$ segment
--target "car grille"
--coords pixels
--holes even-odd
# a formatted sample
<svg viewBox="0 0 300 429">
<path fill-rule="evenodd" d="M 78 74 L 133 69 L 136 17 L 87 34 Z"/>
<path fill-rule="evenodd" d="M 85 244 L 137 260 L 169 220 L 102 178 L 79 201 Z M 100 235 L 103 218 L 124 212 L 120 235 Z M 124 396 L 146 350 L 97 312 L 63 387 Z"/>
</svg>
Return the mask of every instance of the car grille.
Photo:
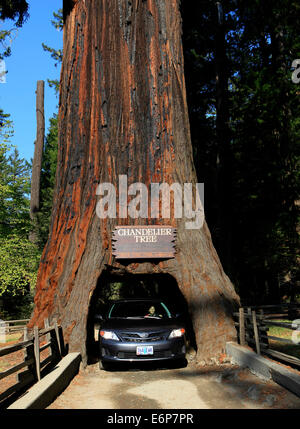
<svg viewBox="0 0 300 429">
<path fill-rule="evenodd" d="M 126 342 L 133 342 L 138 343 L 147 342 L 152 342 L 164 340 L 166 336 L 166 332 L 160 332 L 150 333 L 145 336 L 144 337 L 142 333 L 130 333 L 125 332 L 118 334 L 120 335 L 122 340 Z"/>
<path fill-rule="evenodd" d="M 153 355 L 138 355 L 134 352 L 118 352 L 117 357 L 120 359 L 139 359 L 144 360 L 156 358 L 167 358 L 172 356 L 172 352 L 169 350 L 165 351 L 154 351 Z"/>
</svg>

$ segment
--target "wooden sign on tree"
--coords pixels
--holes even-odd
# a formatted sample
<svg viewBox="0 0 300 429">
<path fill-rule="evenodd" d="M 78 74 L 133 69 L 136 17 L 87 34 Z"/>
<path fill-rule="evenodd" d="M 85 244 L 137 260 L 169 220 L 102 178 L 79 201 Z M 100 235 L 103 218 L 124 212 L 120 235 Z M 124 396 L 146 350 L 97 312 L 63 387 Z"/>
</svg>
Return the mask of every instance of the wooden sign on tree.
<svg viewBox="0 0 300 429">
<path fill-rule="evenodd" d="M 118 259 L 153 259 L 173 258 L 175 254 L 175 247 L 176 229 L 170 226 L 153 225 L 149 226 L 117 226 L 113 233 L 113 250 L 112 254 Z"/>
</svg>

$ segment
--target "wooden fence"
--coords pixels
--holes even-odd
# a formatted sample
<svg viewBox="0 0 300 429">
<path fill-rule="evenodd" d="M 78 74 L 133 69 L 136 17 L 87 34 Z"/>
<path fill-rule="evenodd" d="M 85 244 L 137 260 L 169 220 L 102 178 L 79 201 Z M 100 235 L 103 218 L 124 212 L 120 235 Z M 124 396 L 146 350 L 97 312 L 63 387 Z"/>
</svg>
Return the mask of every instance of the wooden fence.
<svg viewBox="0 0 300 429">
<path fill-rule="evenodd" d="M 297 343 L 292 340 L 269 335 L 268 332 L 270 326 L 282 327 L 287 329 L 300 331 L 300 320 L 296 323 L 275 320 L 273 319 L 296 320 L 300 317 L 300 304 L 288 304 L 275 306 L 270 305 L 266 306 L 244 307 L 240 308 L 238 313 L 233 313 L 236 319 L 235 324 L 238 330 L 238 340 L 241 345 L 248 345 L 254 349 L 257 354 L 263 354 L 290 365 L 300 370 L 300 359 L 285 353 L 275 350 L 272 347 L 269 340 L 273 340 L 287 344 L 297 346 Z M 300 347 L 300 333 L 298 342 Z"/>
<path fill-rule="evenodd" d="M 0 321 L 1 335 L 5 335 L 17 332 L 26 332 L 27 327 L 27 323 L 28 323 L 30 319 L 22 319 L 20 320 Z"/>
<path fill-rule="evenodd" d="M 4 402 L 9 398 L 14 397 L 24 389 L 29 387 L 42 378 L 47 372 L 51 368 L 63 357 L 65 353 L 61 328 L 56 321 L 50 326 L 47 318 L 44 322 L 44 329 L 39 329 L 35 326 L 30 332 L 24 327 L 23 341 L 17 343 L 0 349 L 0 358 L 16 352 L 20 350 L 24 351 L 23 361 L 0 373 L 0 381 L 26 367 L 26 370 L 17 374 L 17 383 L 0 393 L 0 409 Z M 41 353 L 48 348 L 49 355 L 41 361 Z"/>
</svg>

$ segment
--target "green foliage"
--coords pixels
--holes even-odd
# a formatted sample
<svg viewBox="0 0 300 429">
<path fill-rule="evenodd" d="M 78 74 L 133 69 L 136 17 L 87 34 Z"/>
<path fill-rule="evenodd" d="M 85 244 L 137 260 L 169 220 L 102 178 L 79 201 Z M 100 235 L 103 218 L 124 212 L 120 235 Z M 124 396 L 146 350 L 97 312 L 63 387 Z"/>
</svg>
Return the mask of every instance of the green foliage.
<svg viewBox="0 0 300 429">
<path fill-rule="evenodd" d="M 63 30 L 63 10 L 61 7 L 57 12 L 53 12 L 53 16 L 54 18 L 55 19 L 51 20 L 52 25 L 58 30 L 61 31 Z"/>
<path fill-rule="evenodd" d="M 10 118 L 10 115 L 3 112 L 3 111 L 0 107 L 0 142 L 3 146 L 4 143 L 4 145 L 9 143 L 10 139 L 13 135 L 13 128 L 12 121 L 8 118 Z"/>
<path fill-rule="evenodd" d="M 30 166 L 26 160 L 20 159 L 17 149 L 10 151 L 7 146 L 0 145 L 0 236 L 8 236 L 17 230 L 20 236 L 25 237 L 28 233 L 30 229 L 29 205 L 30 181 Z"/>
<path fill-rule="evenodd" d="M 0 45 L 2 48 L 2 52 L 0 52 L 0 60 L 11 55 L 11 44 L 13 36 L 20 27 L 25 23 L 29 16 L 28 12 L 29 6 L 27 0 L 1 0 L 0 7 L 0 21 L 9 20 L 13 21 L 13 27 L 8 30 L 0 30 Z"/>
<path fill-rule="evenodd" d="M 199 181 L 205 183 L 205 204 L 206 216 L 216 248 L 226 271 L 230 276 L 242 298 L 246 303 L 277 302 L 285 295 L 292 297 L 296 296 L 299 283 L 299 230 L 299 155 L 300 119 L 299 87 L 291 82 L 291 63 L 300 54 L 300 36 L 295 23 L 300 17 L 299 3 L 293 0 L 249 2 L 248 1 L 220 1 L 224 12 L 224 25 L 221 29 L 218 24 L 216 3 L 207 1 L 199 2 L 193 12 L 183 1 L 183 36 L 188 100 L 194 156 Z M 216 69 L 221 61 L 227 84 L 221 94 L 217 92 Z M 223 101 L 223 126 L 227 129 L 228 141 L 225 132 L 218 135 L 218 104 Z M 225 193 L 227 201 L 223 204 L 222 197 Z M 220 37 L 220 31 L 224 31 L 224 38 Z"/>
<path fill-rule="evenodd" d="M 44 51 L 49 52 L 51 54 L 51 58 L 53 58 L 56 62 L 55 66 L 57 66 L 58 63 L 61 63 L 62 59 L 62 49 L 58 49 L 58 50 L 49 47 L 43 43 L 42 42 L 42 46 L 44 50 Z"/>
<path fill-rule="evenodd" d="M 29 202 L 31 168 L 28 162 L 20 157 L 17 149 L 9 144 L 13 133 L 13 125 L 9 114 L 4 113 L 0 108 L 0 314 L 0 318 L 29 317 L 32 307 L 32 291 L 35 285 L 40 255 L 40 251 L 27 239 L 31 226 L 29 211 L 30 201 Z M 0 60 L 10 55 L 12 38 L 27 19 L 29 6 L 26 0 L 2 0 L 0 4 L 0 21 L 8 20 L 12 21 L 12 28 L 0 31 Z"/>
<path fill-rule="evenodd" d="M 43 154 L 41 177 L 40 205 L 40 209 L 37 215 L 38 221 L 38 232 L 39 240 L 38 240 L 40 249 L 43 249 L 48 237 L 53 199 L 53 194 L 55 182 L 57 158 L 58 146 L 58 119 L 55 114 L 50 120 L 50 124 L 47 136 L 46 136 Z"/>
<path fill-rule="evenodd" d="M 20 317 L 29 316 L 28 311 L 30 311 L 32 300 L 32 291 L 35 285 L 40 253 L 39 249 L 28 240 L 28 234 L 30 230 L 29 202 L 30 184 L 30 166 L 26 160 L 20 158 L 17 149 L 10 146 L 4 143 L 0 143 L 0 318 L 15 317 Z"/>
<path fill-rule="evenodd" d="M 51 57 L 55 62 L 55 67 L 62 63 L 63 51 L 62 49 L 57 49 L 50 47 L 42 42 L 42 46 L 44 50 L 45 51 L 49 53 L 50 53 Z M 54 27 L 59 31 L 62 31 L 63 27 L 63 11 L 64 10 L 60 9 L 58 11 L 53 13 L 53 15 L 54 19 L 50 21 Z M 59 92 L 59 80 L 57 79 L 53 80 L 47 79 L 48 83 L 51 88 L 55 88 L 54 89 L 57 96 Z"/>
<path fill-rule="evenodd" d="M 29 6 L 26 0 L 1 0 L 0 9 L 0 18 L 1 20 L 8 19 L 14 20 L 17 27 L 21 27 L 28 17 L 28 10 Z"/>
<path fill-rule="evenodd" d="M 40 253 L 36 247 L 26 239 L 16 234 L 5 237 L 0 236 L 0 297 L 12 297 L 20 295 L 26 295 L 30 290 L 34 288 L 36 280 L 38 265 L 40 257 Z"/>
</svg>

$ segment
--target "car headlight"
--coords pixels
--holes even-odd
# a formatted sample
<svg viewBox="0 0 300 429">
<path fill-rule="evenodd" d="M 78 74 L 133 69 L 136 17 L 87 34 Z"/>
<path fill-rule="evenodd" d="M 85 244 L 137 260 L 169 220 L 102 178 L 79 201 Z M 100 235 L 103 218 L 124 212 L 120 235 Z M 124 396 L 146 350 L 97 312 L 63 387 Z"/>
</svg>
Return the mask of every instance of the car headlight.
<svg viewBox="0 0 300 429">
<path fill-rule="evenodd" d="M 119 341 L 119 339 L 115 333 L 111 331 L 109 331 L 101 330 L 100 332 L 100 336 L 105 339 L 109 339 Z"/>
<path fill-rule="evenodd" d="M 173 338 L 177 338 L 182 337 L 185 333 L 185 329 L 183 328 L 179 329 L 176 329 L 172 330 L 169 336 L 169 339 Z"/>
</svg>

